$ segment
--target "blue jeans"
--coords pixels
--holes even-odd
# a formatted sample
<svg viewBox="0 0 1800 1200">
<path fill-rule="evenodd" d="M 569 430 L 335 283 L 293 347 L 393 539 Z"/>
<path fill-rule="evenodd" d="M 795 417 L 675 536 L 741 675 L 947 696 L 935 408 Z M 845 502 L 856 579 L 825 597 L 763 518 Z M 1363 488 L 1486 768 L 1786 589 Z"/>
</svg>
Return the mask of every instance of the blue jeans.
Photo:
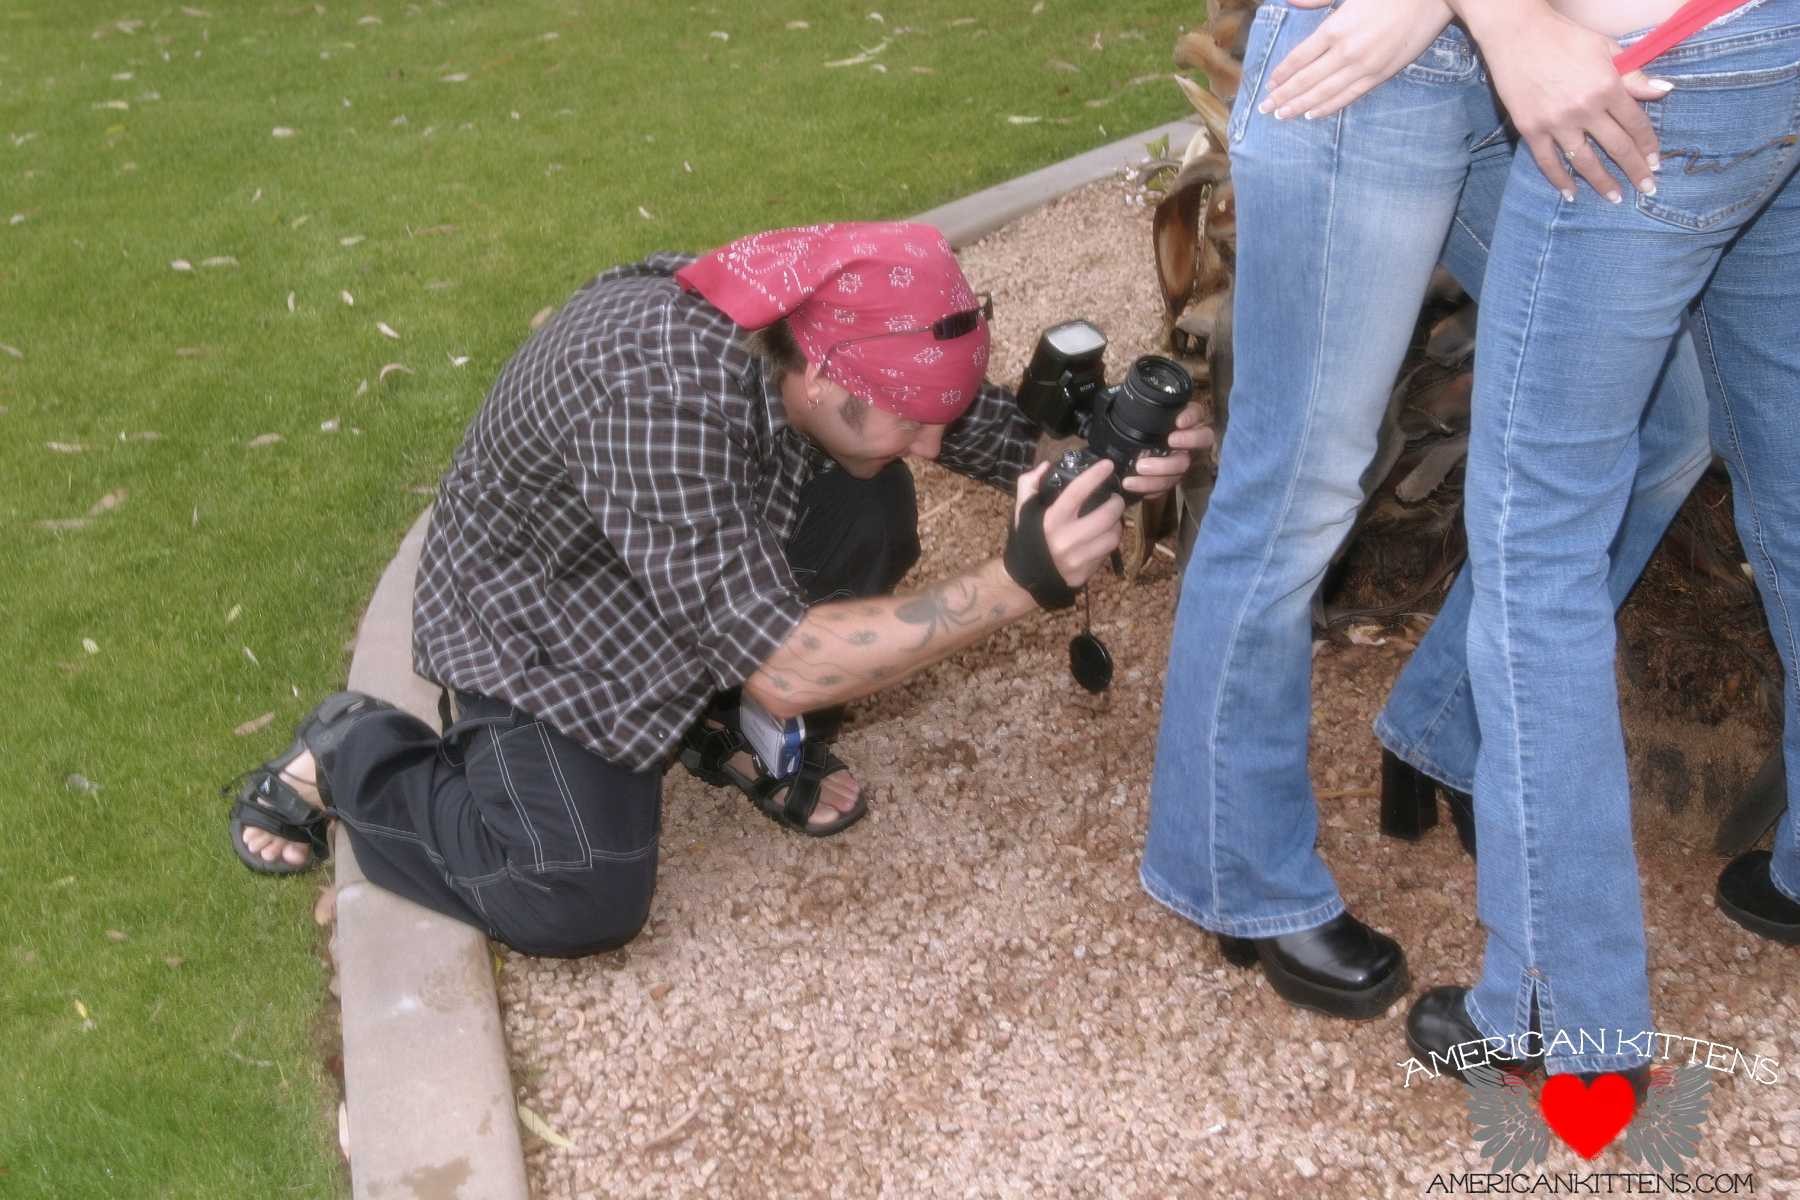
<svg viewBox="0 0 1800 1200">
<path fill-rule="evenodd" d="M 1380 423 L 1435 261 L 1442 255 L 1476 292 L 1512 154 L 1478 60 L 1461 30 L 1451 28 L 1400 74 L 1331 119 L 1280 121 L 1254 113 L 1268 72 L 1328 15 L 1276 3 L 1257 10 L 1230 132 L 1239 224 L 1232 415 L 1221 452 L 1221 472 L 1187 568 L 1171 648 L 1142 879 L 1151 896 L 1208 929 L 1237 936 L 1271 936 L 1324 924 L 1345 907 L 1316 847 L 1317 812 L 1306 770 L 1311 673 L 1310 601 L 1363 500 L 1361 477 L 1375 455 Z M 1706 461 L 1695 370 L 1670 375 L 1688 390 L 1652 407 L 1676 424 L 1654 440 L 1682 465 L 1665 469 L 1689 482 Z M 1418 686 L 1401 710 L 1429 759 L 1433 720 L 1458 702 L 1467 728 L 1474 725 L 1460 661 L 1437 692 Z M 1643 540 L 1652 547 L 1687 488 L 1670 503 L 1642 506 Z M 1440 756 L 1472 761 L 1472 747 Z"/>
<path fill-rule="evenodd" d="M 1649 106 L 1664 156 L 1657 191 L 1615 206 L 1587 190 L 1567 204 L 1522 151 L 1508 179 L 1482 296 L 1473 428 L 1465 494 L 1473 585 L 1467 657 L 1481 737 L 1475 776 L 1479 913 L 1488 933 L 1482 976 L 1467 1001 L 1470 1018 L 1490 1037 L 1524 1032 L 1535 999 L 1551 1072 L 1617 1070 L 1646 1060 L 1635 1048 L 1589 1041 L 1651 1028 L 1646 951 L 1617 699 L 1610 558 L 1646 447 L 1640 431 L 1649 392 L 1684 323 L 1691 325 L 1740 506 L 1739 522 L 1787 674 L 1785 747 L 1791 769 L 1799 763 L 1792 603 L 1800 562 L 1800 159 L 1800 0 L 1767 0 L 1660 57 L 1649 71 L 1676 84 L 1668 99 Z M 1796 862 L 1792 814 L 1779 829 L 1777 879 L 1791 892 Z"/>
</svg>

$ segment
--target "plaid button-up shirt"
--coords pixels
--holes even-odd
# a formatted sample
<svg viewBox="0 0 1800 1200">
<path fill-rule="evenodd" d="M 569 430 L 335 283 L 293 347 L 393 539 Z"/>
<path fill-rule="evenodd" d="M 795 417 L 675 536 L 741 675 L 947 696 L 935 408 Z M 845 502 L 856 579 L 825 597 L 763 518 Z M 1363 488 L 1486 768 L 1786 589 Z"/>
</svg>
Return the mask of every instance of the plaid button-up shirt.
<svg viewBox="0 0 1800 1200">
<path fill-rule="evenodd" d="M 504 366 L 440 483 L 415 587 L 413 647 L 416 671 L 443 685 L 511 702 L 619 766 L 644 770 L 664 761 L 716 691 L 742 683 L 782 644 L 805 615 L 806 603 L 782 549 L 799 524 L 798 491 L 831 460 L 787 424 L 778 389 L 740 343 L 744 330 L 671 278 L 691 257 L 665 253 L 592 279 Z M 1004 390 L 990 384 L 944 438 L 940 462 L 969 477 L 1007 487 L 1033 460 L 1037 430 Z"/>
</svg>

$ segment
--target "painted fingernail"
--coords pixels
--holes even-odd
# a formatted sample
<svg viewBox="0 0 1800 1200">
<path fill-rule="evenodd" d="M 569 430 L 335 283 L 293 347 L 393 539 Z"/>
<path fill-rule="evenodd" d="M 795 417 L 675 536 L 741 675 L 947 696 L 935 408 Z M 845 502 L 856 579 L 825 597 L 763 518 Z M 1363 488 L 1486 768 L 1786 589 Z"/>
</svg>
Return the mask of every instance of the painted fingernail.
<svg viewBox="0 0 1800 1200">
<path fill-rule="evenodd" d="M 1262 114 L 1267 114 L 1273 109 L 1273 102 L 1266 99 L 1258 105 L 1257 111 Z"/>
<path fill-rule="evenodd" d="M 1615 191 L 1607 194 L 1608 200 L 1615 205 L 1622 203 L 1623 198 L 1621 193 Z"/>
<path fill-rule="evenodd" d="M 1284 106 L 1275 111 L 1274 116 L 1279 120 L 1287 120 L 1291 115 L 1291 109 Z"/>
<path fill-rule="evenodd" d="M 1655 196 L 1657 192 L 1656 186 L 1653 178 L 1647 177 L 1643 180 L 1639 182 L 1638 189 L 1641 194 L 1648 196 Z"/>
<path fill-rule="evenodd" d="M 1647 156 L 1647 163 L 1652 171 L 1660 171 L 1661 163 L 1660 155 L 1653 152 Z"/>
<path fill-rule="evenodd" d="M 1318 114 L 1310 110 L 1304 113 L 1304 118 L 1309 121 L 1314 120 Z"/>
<path fill-rule="evenodd" d="M 1573 203 L 1576 199 L 1576 193 L 1572 190 L 1564 189 L 1561 194 L 1566 203 Z"/>
<path fill-rule="evenodd" d="M 1674 84 L 1670 81 L 1663 79 L 1651 79 L 1649 83 L 1650 88 L 1660 93 L 1666 94 L 1674 89 Z"/>
</svg>

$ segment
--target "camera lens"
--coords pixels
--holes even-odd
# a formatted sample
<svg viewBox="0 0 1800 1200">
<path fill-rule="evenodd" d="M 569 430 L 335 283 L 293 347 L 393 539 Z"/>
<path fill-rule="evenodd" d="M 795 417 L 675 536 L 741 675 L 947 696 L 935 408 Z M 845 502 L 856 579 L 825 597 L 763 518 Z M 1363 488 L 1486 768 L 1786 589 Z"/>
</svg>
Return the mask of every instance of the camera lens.
<svg viewBox="0 0 1800 1200">
<path fill-rule="evenodd" d="M 1142 356 L 1135 361 L 1122 385 L 1118 388 L 1108 413 L 1111 422 L 1121 434 L 1146 445 L 1161 446 L 1175 426 L 1177 417 L 1192 395 L 1193 381 L 1187 371 L 1176 362 L 1159 356 Z"/>
</svg>

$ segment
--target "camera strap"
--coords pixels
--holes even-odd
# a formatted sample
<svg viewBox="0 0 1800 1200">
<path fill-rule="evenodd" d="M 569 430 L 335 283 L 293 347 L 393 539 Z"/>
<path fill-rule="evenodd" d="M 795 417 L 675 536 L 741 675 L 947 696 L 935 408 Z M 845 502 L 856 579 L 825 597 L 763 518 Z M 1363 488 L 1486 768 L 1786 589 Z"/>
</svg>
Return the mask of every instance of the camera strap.
<svg viewBox="0 0 1800 1200">
<path fill-rule="evenodd" d="M 1060 574 L 1049 551 L 1043 528 L 1045 508 L 1040 498 L 1033 496 L 1021 506 L 1005 547 L 1003 563 L 1008 575 L 1021 587 L 1028 592 L 1039 606 L 1047 610 L 1058 610 L 1072 607 L 1077 595 Z"/>
</svg>

